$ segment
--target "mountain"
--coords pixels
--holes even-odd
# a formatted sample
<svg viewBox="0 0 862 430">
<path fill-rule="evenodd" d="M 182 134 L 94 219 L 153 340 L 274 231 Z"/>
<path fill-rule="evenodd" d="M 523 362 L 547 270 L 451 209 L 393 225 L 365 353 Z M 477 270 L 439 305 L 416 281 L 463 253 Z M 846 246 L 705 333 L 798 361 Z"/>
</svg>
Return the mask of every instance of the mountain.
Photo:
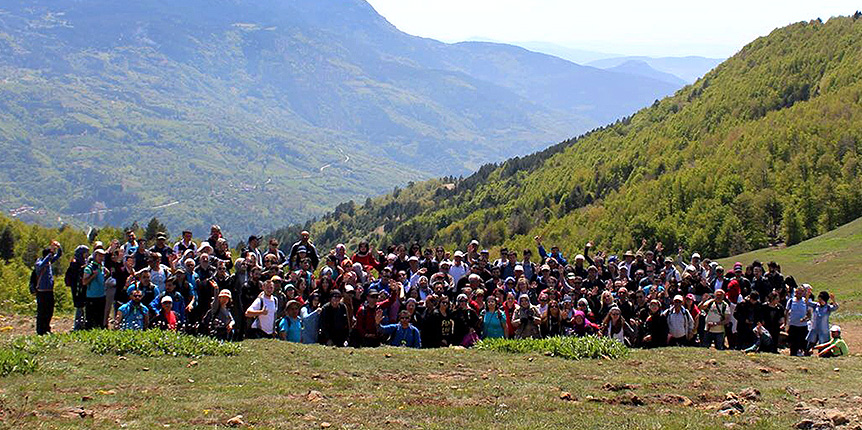
<svg viewBox="0 0 862 430">
<path fill-rule="evenodd" d="M 619 65 L 605 69 L 614 72 L 647 77 L 665 82 L 682 87 L 686 85 L 685 81 L 675 75 L 669 73 L 661 72 L 649 66 L 649 64 L 644 61 L 636 60 L 629 60 Z"/>
<path fill-rule="evenodd" d="M 547 42 L 535 41 L 530 41 L 526 42 L 515 42 L 514 44 L 535 52 L 543 53 L 551 55 L 579 64 L 587 64 L 594 61 L 612 58 L 622 57 L 621 55 L 574 48 L 569 47 Z"/>
<path fill-rule="evenodd" d="M 31 1 L 0 4 L 0 151 L 7 155 L 0 162 L 0 207 L 23 219 L 48 223 L 58 218 L 73 224 L 125 224 L 158 216 L 173 231 L 185 226 L 202 234 L 213 221 L 238 236 L 306 219 L 346 199 L 380 194 L 399 184 L 439 175 L 466 174 L 484 163 L 534 151 L 559 139 L 631 113 L 676 89 L 658 80 L 604 71 L 506 45 L 483 43 L 446 44 L 401 33 L 363 0 L 149 0 L 116 2 L 105 0 Z"/>
<path fill-rule="evenodd" d="M 675 57 L 658 57 L 658 58 L 642 56 L 623 56 L 621 57 L 599 59 L 586 63 L 587 65 L 604 69 L 611 69 L 633 61 L 639 61 L 645 63 L 655 70 L 673 75 L 688 83 L 693 83 L 698 79 L 714 68 L 723 61 L 722 59 L 710 58 L 697 56 Z"/>
<path fill-rule="evenodd" d="M 856 16 L 796 23 L 754 41 L 693 84 L 629 117 L 528 156 L 486 165 L 464 179 L 449 177 L 413 184 L 381 198 L 344 203 L 317 222 L 276 230 L 277 236 L 294 241 L 299 228 L 310 229 L 319 246 L 325 249 L 338 241 L 352 246 L 364 238 L 379 246 L 395 243 L 433 243 L 461 247 L 476 237 L 485 249 L 502 245 L 519 249 L 534 246 L 532 238 L 540 234 L 569 253 L 578 252 L 589 239 L 599 243 L 602 249 L 636 249 L 642 239 L 660 240 L 668 250 L 680 246 L 718 258 L 783 242 L 791 245 L 862 216 L 862 22 Z"/>
</svg>

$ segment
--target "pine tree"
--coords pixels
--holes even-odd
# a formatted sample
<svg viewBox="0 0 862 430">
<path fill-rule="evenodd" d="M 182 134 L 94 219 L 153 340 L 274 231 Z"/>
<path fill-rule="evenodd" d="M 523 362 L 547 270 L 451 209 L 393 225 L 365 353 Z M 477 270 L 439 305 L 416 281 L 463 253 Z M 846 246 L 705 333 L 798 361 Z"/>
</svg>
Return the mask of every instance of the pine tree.
<svg viewBox="0 0 862 430">
<path fill-rule="evenodd" d="M 144 237 L 147 242 L 151 242 L 155 240 L 156 236 L 160 231 L 166 233 L 166 226 L 162 223 L 154 216 L 148 223 L 144 233 Z"/>
<path fill-rule="evenodd" d="M 8 263 L 14 256 L 15 238 L 9 225 L 6 225 L 0 233 L 0 257 Z"/>
</svg>

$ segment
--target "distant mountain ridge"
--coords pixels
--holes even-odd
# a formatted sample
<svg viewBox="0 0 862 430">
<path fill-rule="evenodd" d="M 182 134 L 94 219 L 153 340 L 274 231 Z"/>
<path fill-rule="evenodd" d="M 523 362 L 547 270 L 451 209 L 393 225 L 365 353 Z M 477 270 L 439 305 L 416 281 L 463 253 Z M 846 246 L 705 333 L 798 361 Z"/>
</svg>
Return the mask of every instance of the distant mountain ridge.
<svg viewBox="0 0 862 430">
<path fill-rule="evenodd" d="M 697 56 L 675 57 L 660 57 L 634 56 L 617 57 L 594 60 L 586 64 L 587 65 L 604 69 L 611 69 L 633 61 L 638 61 L 646 63 L 650 67 L 658 71 L 674 75 L 688 83 L 693 83 L 698 79 L 714 68 L 723 61 L 722 59 L 710 58 Z"/>
<path fill-rule="evenodd" d="M 659 71 L 649 66 L 649 64 L 644 61 L 638 60 L 630 60 L 616 66 L 608 68 L 605 70 L 616 72 L 647 77 L 666 82 L 673 85 L 677 85 L 681 87 L 686 85 L 686 81 L 675 75 Z"/>
<path fill-rule="evenodd" d="M 8 156 L 0 161 L 0 207 L 31 221 L 124 224 L 157 216 L 173 230 L 184 226 L 203 233 L 215 221 L 229 232 L 253 233 L 311 217 L 346 199 L 379 194 L 399 184 L 443 174 L 466 174 L 488 161 L 531 152 L 557 140 L 618 118 L 673 92 L 677 87 L 651 78 L 611 73 L 508 45 L 480 43 L 447 44 L 401 33 L 363 0 L 206 0 L 117 2 L 106 0 L 31 1 L 0 4 L 0 53 L 0 113 L 0 149 Z"/>
</svg>

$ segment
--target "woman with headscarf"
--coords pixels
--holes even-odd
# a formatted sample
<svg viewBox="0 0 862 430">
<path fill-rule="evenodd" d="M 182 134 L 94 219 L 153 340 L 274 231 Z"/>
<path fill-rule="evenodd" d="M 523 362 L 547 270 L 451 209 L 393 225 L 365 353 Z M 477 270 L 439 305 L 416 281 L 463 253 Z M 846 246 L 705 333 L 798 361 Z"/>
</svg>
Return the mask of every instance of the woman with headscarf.
<svg viewBox="0 0 862 430">
<path fill-rule="evenodd" d="M 515 309 L 512 321 L 514 328 L 514 338 L 520 339 L 531 338 L 540 338 L 540 333 L 539 326 L 541 322 L 541 317 L 537 307 L 531 305 L 529 296 L 525 294 L 521 294 L 518 300 L 518 307 Z"/>
<path fill-rule="evenodd" d="M 598 326 L 589 320 L 584 312 L 580 310 L 577 310 L 572 320 L 572 328 L 571 334 L 577 337 L 581 337 L 594 334 L 599 330 Z"/>
</svg>

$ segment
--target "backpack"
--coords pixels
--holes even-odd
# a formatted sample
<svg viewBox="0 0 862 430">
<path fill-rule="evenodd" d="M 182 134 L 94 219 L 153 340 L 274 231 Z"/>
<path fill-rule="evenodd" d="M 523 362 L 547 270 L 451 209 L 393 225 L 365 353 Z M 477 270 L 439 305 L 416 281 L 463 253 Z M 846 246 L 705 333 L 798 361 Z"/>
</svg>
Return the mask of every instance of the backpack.
<svg viewBox="0 0 862 430">
<path fill-rule="evenodd" d="M 29 281 L 29 290 L 32 295 L 36 295 L 39 282 L 42 275 L 35 265 L 33 269 L 32 269 Z M 43 270 L 44 272 L 44 267 Z"/>
</svg>

